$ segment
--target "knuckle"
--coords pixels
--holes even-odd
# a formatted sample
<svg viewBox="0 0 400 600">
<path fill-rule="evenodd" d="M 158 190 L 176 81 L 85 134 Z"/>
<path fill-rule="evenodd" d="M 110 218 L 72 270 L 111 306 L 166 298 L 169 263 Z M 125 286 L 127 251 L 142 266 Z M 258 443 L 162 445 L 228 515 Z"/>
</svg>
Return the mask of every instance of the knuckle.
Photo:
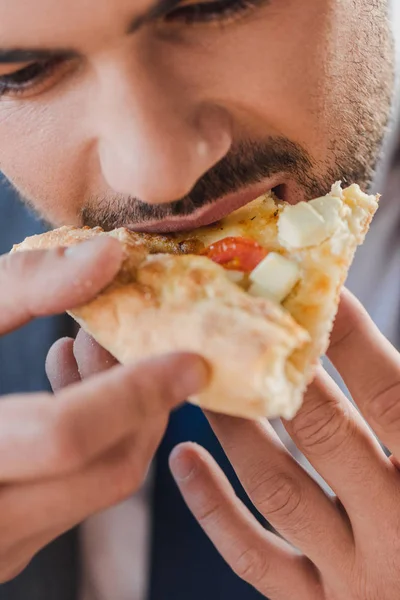
<svg viewBox="0 0 400 600">
<path fill-rule="evenodd" d="M 365 414 L 370 423 L 373 427 L 377 426 L 383 428 L 386 432 L 398 431 L 400 420 L 400 380 L 385 386 L 381 386 L 372 393 L 365 403 Z"/>
<path fill-rule="evenodd" d="M 363 335 L 365 328 L 368 324 L 369 318 L 361 305 L 352 297 L 346 292 L 347 299 L 345 303 L 341 302 L 339 311 L 336 318 L 329 349 L 329 354 L 337 354 L 343 352 L 343 348 L 347 346 L 351 346 L 356 338 Z"/>
<path fill-rule="evenodd" d="M 55 288 L 54 277 L 51 277 L 52 271 L 56 272 L 54 260 L 65 252 L 62 248 L 48 250 L 23 251 L 0 256 L 0 288 L 8 289 L 8 297 L 7 309 L 16 294 L 23 300 L 23 305 L 19 307 L 21 318 L 28 318 L 45 315 L 51 311 L 54 301 L 52 292 Z M 28 274 L 30 283 L 29 292 L 27 295 L 25 281 Z M 15 311 L 15 306 L 9 306 L 10 311 Z M 3 301 L 7 303 L 7 296 Z M 58 264 L 57 273 L 60 268 Z"/>
<path fill-rule="evenodd" d="M 249 547 L 240 554 L 234 562 L 232 566 L 233 571 L 243 580 L 255 587 L 260 587 L 260 585 L 268 576 L 268 572 L 270 567 L 270 563 L 266 552 L 254 547 Z"/>
<path fill-rule="evenodd" d="M 28 267 L 28 268 L 37 262 L 37 253 L 29 252 L 16 252 L 2 255 L 0 258 L 0 269 L 1 277 L 7 279 L 8 277 L 13 279 L 17 278 L 17 280 L 23 271 Z"/>
<path fill-rule="evenodd" d="M 311 454 L 317 453 L 320 458 L 326 455 L 330 455 L 338 449 L 343 441 L 347 438 L 353 421 L 349 412 L 341 409 L 337 401 L 325 397 L 304 407 L 289 425 L 294 438 L 301 448 Z"/>
<path fill-rule="evenodd" d="M 360 328 L 358 321 L 350 322 L 338 316 L 335 325 L 332 335 L 330 344 L 329 349 L 329 353 L 333 355 L 338 352 L 341 352 L 343 348 L 347 343 L 351 343 L 352 339 L 356 336 Z"/>
<path fill-rule="evenodd" d="M 209 527 L 218 523 L 220 515 L 220 505 L 217 503 L 208 501 L 203 503 L 202 505 L 198 510 L 196 514 L 197 519 L 201 525 Z"/>
<path fill-rule="evenodd" d="M 290 520 L 297 520 L 300 507 L 302 503 L 302 488 L 298 481 L 286 473 L 277 471 L 277 472 L 261 475 L 249 489 L 249 494 L 252 500 L 262 514 L 269 518 L 273 517 L 284 518 L 288 526 Z"/>
<path fill-rule="evenodd" d="M 0 257 L 0 278 L 2 283 L 6 284 L 12 281 L 20 282 L 28 271 L 31 277 L 37 275 L 39 266 L 43 260 L 43 256 L 46 255 L 43 251 L 24 251 L 7 254 Z"/>
</svg>

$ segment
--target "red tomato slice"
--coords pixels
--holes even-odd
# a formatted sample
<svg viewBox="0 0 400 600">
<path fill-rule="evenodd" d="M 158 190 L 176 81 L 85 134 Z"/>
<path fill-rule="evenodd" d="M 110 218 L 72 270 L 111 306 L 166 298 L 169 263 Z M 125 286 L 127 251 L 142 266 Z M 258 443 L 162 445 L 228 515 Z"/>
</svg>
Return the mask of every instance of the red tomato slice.
<svg viewBox="0 0 400 600">
<path fill-rule="evenodd" d="M 267 256 L 268 251 L 253 240 L 240 237 L 227 237 L 211 245 L 202 252 L 215 262 L 230 270 L 236 270 L 246 272 L 250 272 Z"/>
</svg>

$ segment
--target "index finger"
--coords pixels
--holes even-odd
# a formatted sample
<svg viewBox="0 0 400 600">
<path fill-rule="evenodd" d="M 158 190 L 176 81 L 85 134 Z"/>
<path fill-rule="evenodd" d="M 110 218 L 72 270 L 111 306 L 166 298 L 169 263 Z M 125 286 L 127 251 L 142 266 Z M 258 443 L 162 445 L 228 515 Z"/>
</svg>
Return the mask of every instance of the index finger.
<svg viewBox="0 0 400 600">
<path fill-rule="evenodd" d="M 331 345 L 328 352 L 328 356 L 341 375 L 354 400 L 368 422 L 382 442 L 399 457 L 400 453 L 400 355 L 385 337 L 381 333 L 359 301 L 350 292 L 345 291 L 342 296 L 341 303 L 332 336 Z"/>
<path fill-rule="evenodd" d="M 23 325 L 33 318 L 56 314 L 69 310 L 89 301 L 111 281 L 119 269 L 123 258 L 123 249 L 119 242 L 107 236 L 100 237 L 67 249 L 59 248 L 50 250 L 28 251 L 5 255 L 0 258 L 0 335 L 5 334 Z"/>
</svg>

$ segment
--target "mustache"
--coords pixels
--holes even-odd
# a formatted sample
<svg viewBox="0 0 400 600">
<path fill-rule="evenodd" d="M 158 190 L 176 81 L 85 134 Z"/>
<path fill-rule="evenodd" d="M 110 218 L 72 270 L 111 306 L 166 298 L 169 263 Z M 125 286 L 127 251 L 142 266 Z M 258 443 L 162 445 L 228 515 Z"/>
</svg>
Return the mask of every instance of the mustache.
<svg viewBox="0 0 400 600">
<path fill-rule="evenodd" d="M 220 198 L 262 181 L 282 172 L 295 178 L 311 198 L 321 190 L 321 182 L 312 175 L 314 165 L 308 153 L 302 146 L 282 137 L 270 137 L 262 143 L 258 142 L 242 142 L 231 149 L 229 153 L 200 178 L 195 184 L 190 193 L 183 198 L 170 203 L 154 205 L 146 203 L 137 198 L 116 196 L 109 198 L 96 197 L 89 200 L 82 209 L 81 218 L 84 225 L 91 227 L 99 225 L 107 231 L 128 224 L 135 224 L 161 220 L 171 217 L 188 217 L 201 208 L 214 203 Z"/>
</svg>

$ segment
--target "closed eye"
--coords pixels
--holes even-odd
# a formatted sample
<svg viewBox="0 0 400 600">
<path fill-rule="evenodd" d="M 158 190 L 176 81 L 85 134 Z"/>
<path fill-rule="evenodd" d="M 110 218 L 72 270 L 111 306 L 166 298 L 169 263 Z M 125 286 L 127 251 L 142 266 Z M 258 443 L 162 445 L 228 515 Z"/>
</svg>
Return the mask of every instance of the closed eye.
<svg viewBox="0 0 400 600">
<path fill-rule="evenodd" d="M 180 21 L 186 24 L 192 25 L 204 23 L 221 22 L 234 20 L 251 11 L 261 5 L 267 4 L 271 0 L 213 0 L 209 1 L 192 3 L 190 2 L 180 4 L 178 7 L 170 11 L 163 19 L 167 22 L 175 22 Z"/>
<path fill-rule="evenodd" d="M 62 57 L 55 57 L 45 60 L 31 63 L 15 71 L 0 76 L 0 97 L 8 95 L 17 96 L 24 94 L 28 94 L 36 91 L 38 87 L 42 88 L 54 82 L 54 79 L 64 73 L 66 68 L 70 68 L 70 61 Z"/>
</svg>

